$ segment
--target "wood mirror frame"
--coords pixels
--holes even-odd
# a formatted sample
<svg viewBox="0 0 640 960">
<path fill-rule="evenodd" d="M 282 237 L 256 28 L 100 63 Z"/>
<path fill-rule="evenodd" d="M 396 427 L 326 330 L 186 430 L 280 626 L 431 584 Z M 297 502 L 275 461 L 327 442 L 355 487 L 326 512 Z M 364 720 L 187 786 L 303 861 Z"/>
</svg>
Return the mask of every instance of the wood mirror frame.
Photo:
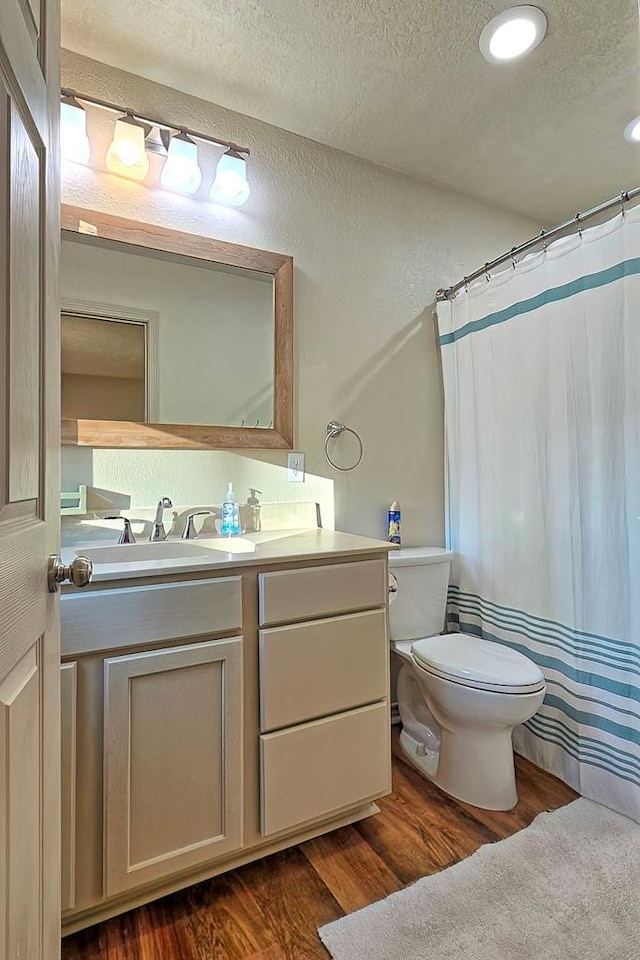
<svg viewBox="0 0 640 960">
<path fill-rule="evenodd" d="M 61 231 L 80 233 L 80 221 L 96 228 L 98 237 L 137 246 L 252 270 L 273 276 L 274 302 L 274 415 L 272 428 L 148 423 L 119 421 L 62 419 L 62 445 L 104 448 L 207 449 L 241 448 L 248 449 L 293 449 L 293 259 L 289 256 L 177 231 L 69 205 L 63 204 L 61 208 Z"/>
</svg>

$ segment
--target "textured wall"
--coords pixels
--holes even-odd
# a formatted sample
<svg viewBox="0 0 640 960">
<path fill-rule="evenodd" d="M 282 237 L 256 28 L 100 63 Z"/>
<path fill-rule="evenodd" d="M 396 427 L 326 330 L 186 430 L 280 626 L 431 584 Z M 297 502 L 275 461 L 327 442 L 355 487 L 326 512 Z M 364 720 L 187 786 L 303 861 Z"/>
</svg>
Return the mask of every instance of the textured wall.
<svg viewBox="0 0 640 960">
<path fill-rule="evenodd" d="M 72 450 L 63 455 L 63 475 L 66 485 L 84 481 L 131 497 L 132 506 L 149 504 L 162 493 L 179 502 L 220 502 L 227 476 L 238 483 L 243 497 L 249 483 L 264 491 L 265 499 L 319 499 L 326 524 L 331 523 L 335 498 L 335 524 L 343 530 L 382 536 L 387 504 L 396 497 L 402 502 L 406 544 L 443 542 L 443 479 L 442 388 L 432 315 L 434 291 L 532 234 L 539 227 L 530 221 L 390 171 L 198 99 L 67 52 L 63 60 L 64 85 L 251 146 L 251 196 L 244 208 L 233 210 L 122 180 L 97 170 L 66 164 L 63 173 L 63 200 L 83 206 L 289 254 L 295 258 L 296 390 L 296 448 L 305 452 L 308 481 L 303 485 L 285 484 L 286 454 L 257 452 L 248 454 Z M 360 467 L 351 474 L 337 474 L 323 459 L 324 428 L 329 419 L 341 419 L 358 429 L 364 439 L 365 457 Z M 106 152 L 108 133 L 106 120 L 97 134 L 96 164 Z"/>
</svg>

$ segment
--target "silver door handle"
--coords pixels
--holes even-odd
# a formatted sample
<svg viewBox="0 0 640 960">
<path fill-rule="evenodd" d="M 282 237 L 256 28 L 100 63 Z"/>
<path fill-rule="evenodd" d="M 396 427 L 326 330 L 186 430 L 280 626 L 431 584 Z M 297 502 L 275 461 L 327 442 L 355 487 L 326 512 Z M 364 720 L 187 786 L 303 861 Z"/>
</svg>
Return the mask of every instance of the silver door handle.
<svg viewBox="0 0 640 960">
<path fill-rule="evenodd" d="M 78 588 L 85 587 L 91 583 L 93 572 L 93 562 L 86 557 L 80 556 L 75 559 L 67 566 L 63 563 L 59 555 L 51 555 L 48 562 L 48 587 L 51 594 L 59 591 L 59 584 L 68 581 Z"/>
</svg>

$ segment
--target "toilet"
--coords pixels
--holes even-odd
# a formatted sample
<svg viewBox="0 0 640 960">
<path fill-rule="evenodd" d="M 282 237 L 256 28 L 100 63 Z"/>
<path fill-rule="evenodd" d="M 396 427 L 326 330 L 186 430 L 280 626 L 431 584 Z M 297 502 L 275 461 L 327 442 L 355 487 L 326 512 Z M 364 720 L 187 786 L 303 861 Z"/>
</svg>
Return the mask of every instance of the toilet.
<svg viewBox="0 0 640 960">
<path fill-rule="evenodd" d="M 500 643 L 460 633 L 441 634 L 445 623 L 446 601 L 452 554 L 442 548 L 418 547 L 391 552 L 389 559 L 390 577 L 390 644 L 401 659 L 397 682 L 397 698 L 402 727 L 400 742 L 403 754 L 418 771 L 452 797 L 486 809 L 509 810 L 517 803 L 512 738 L 513 728 L 531 718 L 541 706 L 546 691 L 543 673 L 529 658 Z"/>
</svg>

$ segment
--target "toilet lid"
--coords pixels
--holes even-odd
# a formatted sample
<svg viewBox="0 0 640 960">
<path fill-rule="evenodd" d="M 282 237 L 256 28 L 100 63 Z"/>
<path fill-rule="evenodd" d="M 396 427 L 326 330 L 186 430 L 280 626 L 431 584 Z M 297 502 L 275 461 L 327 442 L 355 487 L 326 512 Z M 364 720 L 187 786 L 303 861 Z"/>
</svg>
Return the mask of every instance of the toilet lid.
<svg viewBox="0 0 640 960">
<path fill-rule="evenodd" d="M 542 690 L 545 684 L 544 675 L 538 666 L 527 657 L 500 643 L 458 633 L 415 640 L 411 648 L 413 658 L 418 666 L 430 673 L 469 686 L 494 692 L 515 693 L 528 693 Z"/>
</svg>

